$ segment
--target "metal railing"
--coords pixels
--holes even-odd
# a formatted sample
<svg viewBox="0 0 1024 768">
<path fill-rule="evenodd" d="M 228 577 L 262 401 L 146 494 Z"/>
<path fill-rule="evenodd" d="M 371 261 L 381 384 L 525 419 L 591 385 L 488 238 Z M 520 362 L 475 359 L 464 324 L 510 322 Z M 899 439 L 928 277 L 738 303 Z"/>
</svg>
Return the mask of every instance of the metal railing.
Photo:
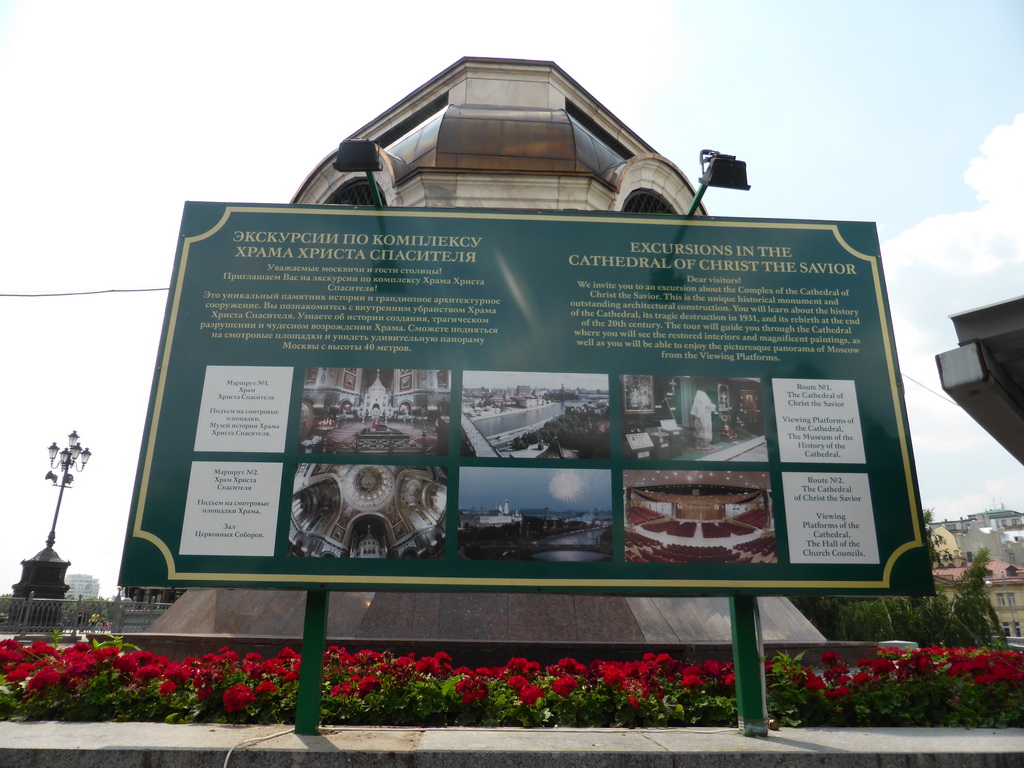
<svg viewBox="0 0 1024 768">
<path fill-rule="evenodd" d="M 170 603 L 135 603 L 129 600 L 111 601 L 87 598 L 69 599 L 36 598 L 30 595 L 26 598 L 0 597 L 0 634 L 18 637 L 37 635 L 79 636 L 89 633 L 102 633 L 119 634 L 143 632 L 169 607 Z"/>
</svg>

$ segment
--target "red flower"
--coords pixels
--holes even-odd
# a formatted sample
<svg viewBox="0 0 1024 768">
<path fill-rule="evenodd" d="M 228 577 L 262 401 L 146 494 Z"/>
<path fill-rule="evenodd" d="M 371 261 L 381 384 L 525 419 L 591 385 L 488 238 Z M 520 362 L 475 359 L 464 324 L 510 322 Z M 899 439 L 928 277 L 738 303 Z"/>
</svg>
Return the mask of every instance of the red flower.
<svg viewBox="0 0 1024 768">
<path fill-rule="evenodd" d="M 255 701 L 256 697 L 253 691 L 247 686 L 243 684 L 237 684 L 226 690 L 222 696 L 226 711 L 230 713 L 239 711 L 249 704 Z"/>
<path fill-rule="evenodd" d="M 628 702 L 633 709 L 638 709 L 639 703 L 635 696 L 628 696 Z"/>
<path fill-rule="evenodd" d="M 703 681 L 698 675 L 688 674 L 681 679 L 681 685 L 685 687 L 699 687 L 703 685 Z"/>
<path fill-rule="evenodd" d="M 528 685 L 528 680 L 524 677 L 520 675 L 513 675 L 507 682 L 508 686 L 516 691 L 520 691 Z"/>
<path fill-rule="evenodd" d="M 6 681 L 11 683 L 16 682 L 20 682 L 28 678 L 32 672 L 36 669 L 36 665 L 33 663 L 22 663 L 6 674 Z"/>
<path fill-rule="evenodd" d="M 625 679 L 625 674 L 619 667 L 609 666 L 604 671 L 603 679 L 606 684 L 613 687 L 619 686 Z"/>
<path fill-rule="evenodd" d="M 358 689 L 359 697 L 363 698 L 372 691 L 381 685 L 381 681 L 376 677 L 367 675 L 362 677 L 358 684 Z"/>
<path fill-rule="evenodd" d="M 825 691 L 824 695 L 830 699 L 836 699 L 849 694 L 852 692 L 844 685 L 842 685 L 832 690 Z"/>
<path fill-rule="evenodd" d="M 275 693 L 278 689 L 276 685 L 271 681 L 267 680 L 259 683 L 255 689 L 256 693 L 263 693 L 270 694 Z"/>
<path fill-rule="evenodd" d="M 158 666 L 151 664 L 138 668 L 135 674 L 135 679 L 141 681 L 158 678 L 162 676 L 162 671 Z"/>
<path fill-rule="evenodd" d="M 886 674 L 895 671 L 896 667 L 895 663 L 889 659 L 879 658 L 880 659 L 875 659 L 870 662 L 871 670 L 876 674 Z"/>
<path fill-rule="evenodd" d="M 475 700 L 486 698 L 488 691 L 486 683 L 480 680 L 470 677 L 465 677 L 456 684 L 455 688 L 456 692 L 462 695 L 463 704 L 469 704 Z"/>
<path fill-rule="evenodd" d="M 569 676 L 563 676 L 553 681 L 551 687 L 553 692 L 564 697 L 568 697 L 578 686 L 577 680 Z"/>
<path fill-rule="evenodd" d="M 567 657 L 558 661 L 554 668 L 562 671 L 567 674 L 573 674 L 578 675 L 586 672 L 587 667 L 571 657 Z"/>
<path fill-rule="evenodd" d="M 38 670 L 32 678 L 26 685 L 26 691 L 40 690 L 44 688 L 58 684 L 60 681 L 60 674 L 51 668 L 45 667 Z"/>
<path fill-rule="evenodd" d="M 163 696 L 168 696 L 174 692 L 177 688 L 176 683 L 170 680 L 167 680 L 161 684 L 158 689 L 159 694 Z"/>
<path fill-rule="evenodd" d="M 528 706 L 533 706 L 539 699 L 543 697 L 543 690 L 538 686 L 532 685 L 528 685 L 519 690 L 519 697 L 521 702 Z"/>
<path fill-rule="evenodd" d="M 29 648 L 29 653 L 34 656 L 56 656 L 58 653 L 57 649 L 42 641 L 34 641 Z"/>
<path fill-rule="evenodd" d="M 826 686 L 823 680 L 813 673 L 809 673 L 805 683 L 805 687 L 810 690 L 823 690 Z"/>
</svg>

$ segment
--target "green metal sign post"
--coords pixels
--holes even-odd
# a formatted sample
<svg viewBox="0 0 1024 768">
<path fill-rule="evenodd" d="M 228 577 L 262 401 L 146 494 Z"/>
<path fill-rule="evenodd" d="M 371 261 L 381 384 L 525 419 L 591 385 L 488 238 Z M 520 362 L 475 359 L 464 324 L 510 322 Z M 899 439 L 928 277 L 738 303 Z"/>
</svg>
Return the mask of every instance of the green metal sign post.
<svg viewBox="0 0 1024 768">
<path fill-rule="evenodd" d="M 301 666 L 296 709 L 295 732 L 304 735 L 314 735 L 318 733 L 321 715 L 323 668 L 329 607 L 329 593 L 324 590 L 311 590 L 306 592 L 306 601 L 301 656 Z"/>
<path fill-rule="evenodd" d="M 742 733 L 748 736 L 766 736 L 768 731 L 768 719 L 765 696 L 764 655 L 759 611 L 756 597 L 747 595 L 735 595 L 730 597 L 730 613 L 738 714 Z"/>
</svg>

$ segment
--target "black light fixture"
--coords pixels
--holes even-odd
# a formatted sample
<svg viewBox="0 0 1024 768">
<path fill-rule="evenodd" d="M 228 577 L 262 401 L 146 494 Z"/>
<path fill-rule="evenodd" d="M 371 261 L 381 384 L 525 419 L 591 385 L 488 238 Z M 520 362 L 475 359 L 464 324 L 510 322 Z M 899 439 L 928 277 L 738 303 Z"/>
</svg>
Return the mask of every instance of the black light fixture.
<svg viewBox="0 0 1024 768">
<path fill-rule="evenodd" d="M 707 188 L 714 187 L 743 190 L 749 190 L 750 186 L 747 182 L 745 161 L 738 161 L 734 155 L 727 155 L 714 150 L 704 150 L 700 151 L 700 160 L 702 173 L 698 190 L 685 216 L 690 216 L 695 213 Z"/>
<path fill-rule="evenodd" d="M 376 207 L 383 207 L 383 199 L 373 174 L 383 168 L 376 143 L 370 140 L 358 139 L 349 139 L 341 142 L 333 167 L 338 171 L 343 173 L 356 172 L 365 172 L 370 188 L 372 198 Z"/>
<path fill-rule="evenodd" d="M 340 172 L 373 172 L 381 170 L 382 166 L 375 142 L 368 140 L 350 139 L 341 142 L 333 167 Z"/>
<path fill-rule="evenodd" d="M 701 184 L 709 186 L 743 190 L 749 190 L 750 186 L 747 182 L 745 161 L 738 161 L 734 155 L 727 155 L 711 150 L 702 150 L 700 154 L 700 160 L 702 168 Z"/>
</svg>

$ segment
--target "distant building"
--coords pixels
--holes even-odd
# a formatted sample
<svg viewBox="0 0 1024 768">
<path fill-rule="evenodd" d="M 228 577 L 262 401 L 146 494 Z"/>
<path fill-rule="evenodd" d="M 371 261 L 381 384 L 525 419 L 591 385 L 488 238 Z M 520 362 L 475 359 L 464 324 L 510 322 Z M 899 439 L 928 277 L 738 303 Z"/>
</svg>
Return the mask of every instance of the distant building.
<svg viewBox="0 0 1024 768">
<path fill-rule="evenodd" d="M 951 563 L 961 560 L 972 562 L 976 554 L 982 549 L 987 549 L 991 560 L 1004 560 L 1013 565 L 1024 565 L 1024 513 L 1006 509 L 997 509 L 969 515 L 964 519 L 931 522 L 931 529 L 944 537 L 946 544 L 940 547 L 940 551 L 945 551 Z M 945 538 L 943 531 L 949 534 L 952 540 Z"/>
<path fill-rule="evenodd" d="M 987 594 L 996 614 L 1004 635 L 1008 638 L 1022 638 L 1021 626 L 1024 621 L 1024 576 L 1021 569 L 1010 563 L 999 560 L 990 560 L 987 567 L 988 573 L 986 580 Z M 962 578 L 969 564 L 964 560 L 957 564 L 943 565 L 933 570 L 937 591 L 951 594 L 957 581 Z"/>
<path fill-rule="evenodd" d="M 69 585 L 69 589 L 67 593 L 67 598 L 71 599 L 84 598 L 95 598 L 99 597 L 100 583 L 99 579 L 87 574 L 67 574 L 64 582 Z"/>
<path fill-rule="evenodd" d="M 933 571 L 937 588 L 949 592 L 980 550 L 987 549 L 989 559 L 987 585 L 990 602 L 995 610 L 1004 634 L 1008 637 L 1022 638 L 1021 625 L 1024 620 L 1024 583 L 1020 568 L 1024 560 L 1024 514 L 1015 510 L 997 509 L 969 515 L 964 519 L 932 522 L 930 527 L 941 565 Z"/>
</svg>

